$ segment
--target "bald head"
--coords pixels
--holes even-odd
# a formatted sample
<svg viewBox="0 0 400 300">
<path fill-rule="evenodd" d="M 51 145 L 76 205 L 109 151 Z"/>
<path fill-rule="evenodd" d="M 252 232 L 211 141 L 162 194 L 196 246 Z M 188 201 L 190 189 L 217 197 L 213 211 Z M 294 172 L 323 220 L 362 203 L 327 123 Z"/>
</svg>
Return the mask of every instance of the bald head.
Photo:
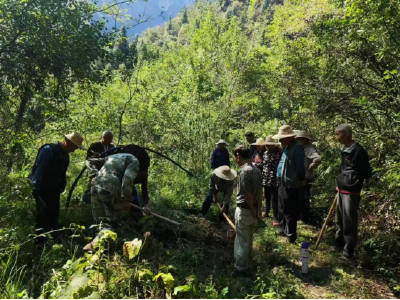
<svg viewBox="0 0 400 300">
<path fill-rule="evenodd" d="M 110 146 L 111 142 L 112 144 L 113 137 L 113 133 L 110 131 L 104 131 L 102 135 L 102 144 L 105 146 Z"/>
<path fill-rule="evenodd" d="M 340 124 L 335 130 L 335 136 L 337 141 L 346 146 L 351 144 L 353 142 L 352 133 L 352 127 L 348 124 Z"/>
<path fill-rule="evenodd" d="M 336 131 L 340 131 L 339 132 L 347 134 L 352 135 L 352 127 L 348 124 L 345 123 L 340 125 L 336 128 Z"/>
</svg>

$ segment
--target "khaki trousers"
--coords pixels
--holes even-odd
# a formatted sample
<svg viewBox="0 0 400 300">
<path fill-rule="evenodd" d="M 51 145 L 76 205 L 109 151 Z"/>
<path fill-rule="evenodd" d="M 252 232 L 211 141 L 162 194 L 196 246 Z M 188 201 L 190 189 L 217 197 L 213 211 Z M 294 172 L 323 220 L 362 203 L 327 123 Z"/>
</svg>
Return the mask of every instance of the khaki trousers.
<svg viewBox="0 0 400 300">
<path fill-rule="evenodd" d="M 258 220 L 252 216 L 249 209 L 241 208 L 237 207 L 235 213 L 236 237 L 235 236 L 234 248 L 235 268 L 239 271 L 245 271 L 249 269 L 250 265 L 249 263 L 252 258 L 253 238 L 254 231 L 256 227 Z"/>
</svg>

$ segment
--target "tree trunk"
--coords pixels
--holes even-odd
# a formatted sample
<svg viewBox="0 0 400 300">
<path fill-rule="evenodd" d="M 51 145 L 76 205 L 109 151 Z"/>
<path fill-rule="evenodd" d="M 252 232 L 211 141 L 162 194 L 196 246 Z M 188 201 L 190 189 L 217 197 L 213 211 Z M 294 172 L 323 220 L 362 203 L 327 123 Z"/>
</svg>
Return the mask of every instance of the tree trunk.
<svg viewBox="0 0 400 300">
<path fill-rule="evenodd" d="M 21 97 L 21 101 L 18 110 L 16 118 L 14 124 L 14 131 L 16 137 L 21 131 L 23 127 L 23 118 L 25 114 L 28 103 L 31 98 L 32 94 L 31 90 L 29 87 L 25 87 L 24 91 Z M 10 153 L 9 160 L 7 164 L 7 173 L 11 173 L 13 166 L 15 162 L 18 158 L 18 148 L 19 148 L 16 143 L 10 150 Z"/>
</svg>

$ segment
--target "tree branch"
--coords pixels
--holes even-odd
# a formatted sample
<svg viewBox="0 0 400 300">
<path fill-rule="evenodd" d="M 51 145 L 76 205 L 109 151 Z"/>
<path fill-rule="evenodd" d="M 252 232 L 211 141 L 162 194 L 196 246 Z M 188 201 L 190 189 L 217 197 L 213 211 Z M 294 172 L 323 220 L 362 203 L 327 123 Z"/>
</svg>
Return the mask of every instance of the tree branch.
<svg viewBox="0 0 400 300">
<path fill-rule="evenodd" d="M 127 101 L 125 103 L 123 109 L 119 118 L 119 133 L 117 145 L 121 144 L 120 143 L 121 138 L 122 134 L 122 124 L 123 116 L 126 110 L 127 106 L 131 101 L 133 97 L 133 95 L 137 92 L 138 88 L 138 78 L 140 69 L 140 65 L 138 65 L 136 75 L 135 84 L 135 88 L 133 92 L 130 83 L 133 73 L 132 73 L 127 82 L 129 90 L 129 97 Z"/>
</svg>

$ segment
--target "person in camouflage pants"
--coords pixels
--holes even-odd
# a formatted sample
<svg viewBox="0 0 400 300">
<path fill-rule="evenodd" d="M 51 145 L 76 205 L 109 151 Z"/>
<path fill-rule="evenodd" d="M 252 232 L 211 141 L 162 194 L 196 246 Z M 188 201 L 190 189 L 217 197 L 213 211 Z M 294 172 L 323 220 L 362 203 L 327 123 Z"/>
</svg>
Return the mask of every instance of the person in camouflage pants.
<svg viewBox="0 0 400 300">
<path fill-rule="evenodd" d="M 104 228 L 107 229 L 116 230 L 119 226 L 122 209 L 128 212 L 131 208 L 130 201 L 133 197 L 132 192 L 134 181 L 137 176 L 140 167 L 138 159 L 131 154 L 125 153 L 121 153 L 102 158 L 94 158 L 86 161 L 86 165 L 88 169 L 89 177 L 92 178 L 93 184 L 91 189 L 92 209 L 93 216 L 97 224 L 103 222 L 110 224 L 111 228 Z M 91 250 L 97 241 L 96 239 L 91 243 L 85 246 L 84 250 Z"/>
</svg>

